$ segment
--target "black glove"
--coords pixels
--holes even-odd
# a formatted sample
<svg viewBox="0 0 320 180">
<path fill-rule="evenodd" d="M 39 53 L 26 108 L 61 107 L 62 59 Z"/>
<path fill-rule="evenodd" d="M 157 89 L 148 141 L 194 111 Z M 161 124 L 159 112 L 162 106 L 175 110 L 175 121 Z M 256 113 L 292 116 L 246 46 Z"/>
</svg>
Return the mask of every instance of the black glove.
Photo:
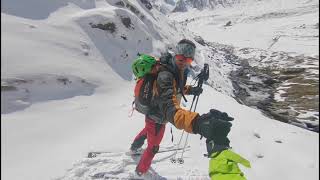
<svg viewBox="0 0 320 180">
<path fill-rule="evenodd" d="M 190 87 L 190 89 L 188 93 L 188 94 L 192 95 L 199 96 L 203 91 L 202 87 Z"/>
<path fill-rule="evenodd" d="M 231 117 L 227 115 L 229 114 L 213 109 L 211 109 L 209 113 L 196 117 L 196 118 L 193 122 L 193 133 L 198 134 L 206 138 L 208 142 L 213 139 L 214 144 L 228 147 L 230 142 L 227 136 L 231 129 L 232 124 L 228 121 L 232 121 L 234 119 Z"/>
<path fill-rule="evenodd" d="M 231 148 L 229 146 L 229 142 L 228 138 L 226 138 L 228 142 L 226 145 L 226 143 L 222 144 L 218 144 L 213 141 L 215 140 L 211 140 L 207 139 L 206 142 L 206 146 L 208 154 L 208 157 L 210 157 L 212 153 L 219 152 L 223 151 L 223 150 Z"/>
</svg>

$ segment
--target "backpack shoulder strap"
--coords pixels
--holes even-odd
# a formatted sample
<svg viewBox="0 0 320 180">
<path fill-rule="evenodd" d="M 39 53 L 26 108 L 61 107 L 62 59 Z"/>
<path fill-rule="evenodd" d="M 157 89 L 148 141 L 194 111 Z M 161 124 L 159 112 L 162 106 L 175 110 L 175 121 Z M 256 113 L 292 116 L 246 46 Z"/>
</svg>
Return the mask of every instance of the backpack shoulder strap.
<svg viewBox="0 0 320 180">
<path fill-rule="evenodd" d="M 179 74 L 177 71 L 175 72 L 173 72 L 172 67 L 171 69 L 168 65 L 164 64 L 160 64 L 161 66 L 159 68 L 158 73 L 163 71 L 167 71 L 173 74 L 175 80 L 178 85 L 179 89 L 180 88 L 182 96 L 185 102 L 188 102 L 183 92 L 184 86 L 184 82 L 181 82 L 181 78 L 183 78 L 182 76 L 180 79 Z M 178 69 L 174 69 L 176 70 Z"/>
</svg>

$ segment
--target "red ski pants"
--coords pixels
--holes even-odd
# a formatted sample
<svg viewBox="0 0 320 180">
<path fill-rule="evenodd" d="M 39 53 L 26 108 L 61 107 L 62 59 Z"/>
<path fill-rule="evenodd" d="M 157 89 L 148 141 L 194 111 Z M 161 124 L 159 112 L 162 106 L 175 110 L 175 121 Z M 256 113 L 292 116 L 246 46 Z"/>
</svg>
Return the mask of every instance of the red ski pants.
<svg viewBox="0 0 320 180">
<path fill-rule="evenodd" d="M 135 137 L 135 140 L 141 139 L 142 136 L 147 137 L 147 147 L 144 152 L 138 164 L 137 169 L 139 172 L 144 173 L 150 168 L 152 160 L 153 160 L 155 154 L 158 152 L 160 143 L 163 137 L 165 129 L 165 124 L 159 124 L 154 122 L 153 120 L 146 117 L 145 122 L 145 126 L 143 130 Z"/>
</svg>

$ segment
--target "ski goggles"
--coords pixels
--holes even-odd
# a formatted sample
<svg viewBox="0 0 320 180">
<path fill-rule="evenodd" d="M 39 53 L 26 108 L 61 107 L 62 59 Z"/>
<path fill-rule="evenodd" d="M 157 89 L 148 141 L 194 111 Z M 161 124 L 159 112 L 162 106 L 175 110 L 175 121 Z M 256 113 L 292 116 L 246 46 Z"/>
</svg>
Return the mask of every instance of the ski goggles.
<svg viewBox="0 0 320 180">
<path fill-rule="evenodd" d="M 184 55 L 178 54 L 176 56 L 175 54 L 175 59 L 178 61 L 188 64 L 191 64 L 193 60 L 193 58 L 189 57 L 185 57 Z"/>
<path fill-rule="evenodd" d="M 183 55 L 186 57 L 193 58 L 195 54 L 195 47 L 188 43 L 182 43 L 180 44 L 179 44 L 176 46 L 177 52 L 176 54 Z"/>
</svg>

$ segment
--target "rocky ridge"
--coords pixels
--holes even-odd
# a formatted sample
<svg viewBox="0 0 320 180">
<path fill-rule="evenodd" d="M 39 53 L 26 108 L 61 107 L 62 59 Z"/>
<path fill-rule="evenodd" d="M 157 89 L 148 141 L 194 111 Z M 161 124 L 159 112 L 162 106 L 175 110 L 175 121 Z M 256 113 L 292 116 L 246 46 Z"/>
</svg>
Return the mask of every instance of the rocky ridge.
<svg viewBox="0 0 320 180">
<path fill-rule="evenodd" d="M 198 36 L 195 40 L 201 44 L 209 47 L 214 51 L 224 54 L 225 63 L 230 64 L 235 67 L 229 74 L 234 90 L 234 98 L 240 103 L 260 109 L 263 113 L 270 117 L 280 121 L 298 126 L 312 131 L 319 132 L 319 57 L 313 57 L 301 55 L 291 55 L 285 52 L 274 52 L 265 50 L 250 48 L 237 48 L 216 43 L 207 42 Z"/>
</svg>

